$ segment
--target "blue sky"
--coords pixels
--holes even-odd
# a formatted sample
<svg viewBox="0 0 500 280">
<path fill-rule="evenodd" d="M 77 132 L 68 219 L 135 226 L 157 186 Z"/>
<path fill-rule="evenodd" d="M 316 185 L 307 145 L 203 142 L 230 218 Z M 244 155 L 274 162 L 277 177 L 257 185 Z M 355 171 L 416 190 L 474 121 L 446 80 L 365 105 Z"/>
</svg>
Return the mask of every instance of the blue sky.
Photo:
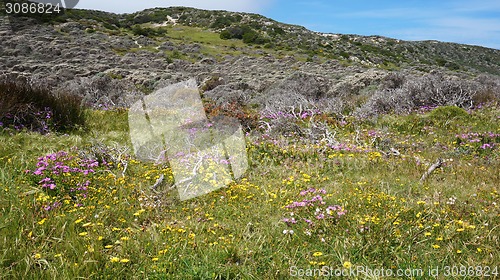
<svg viewBox="0 0 500 280">
<path fill-rule="evenodd" d="M 360 0 L 234 0 L 196 0 L 192 1 L 180 0 L 119 1 L 115 0 L 81 0 L 76 8 L 95 9 L 119 13 L 128 13 L 152 7 L 187 6 L 205 9 L 217 9 L 258 13 L 281 22 L 302 25 L 314 31 L 333 33 L 368 35 L 378 35 L 407 40 L 435 40 L 485 46 L 492 48 L 500 49 L 500 0 L 438 0 L 401 0 L 397 1 L 387 0 L 364 1 Z"/>
<path fill-rule="evenodd" d="M 343 0 L 325 1 L 317 0 L 305 1 L 301 0 L 293 1 L 275 1 L 274 5 L 262 13 L 280 21 L 302 25 L 312 30 L 323 32 L 369 35 L 381 35 L 398 39 L 413 40 L 436 40 L 485 46 L 500 49 L 500 1 L 480 0 L 476 1 L 448 0 L 433 1 L 423 0 L 417 1 L 409 0 L 395 1 L 383 0 L 371 1 L 351 0 L 347 1 Z"/>
</svg>

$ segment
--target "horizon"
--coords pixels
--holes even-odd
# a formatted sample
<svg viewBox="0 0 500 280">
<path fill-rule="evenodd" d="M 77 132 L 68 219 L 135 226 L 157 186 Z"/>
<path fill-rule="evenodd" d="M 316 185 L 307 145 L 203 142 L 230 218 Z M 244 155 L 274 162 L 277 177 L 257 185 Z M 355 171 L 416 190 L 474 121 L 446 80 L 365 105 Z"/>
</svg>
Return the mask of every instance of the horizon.
<svg viewBox="0 0 500 280">
<path fill-rule="evenodd" d="M 314 32 L 338 34 L 349 34 L 365 36 L 380 36 L 409 41 L 437 41 L 480 46 L 500 50 L 500 2 L 495 0 L 485 0 L 477 3 L 461 0 L 445 0 L 438 2 L 427 0 L 420 1 L 412 0 L 400 2 L 385 0 L 374 2 L 356 0 L 338 3 L 324 0 L 314 0 L 310 1 L 298 0 L 287 1 L 281 0 L 254 0 L 232 1 L 218 0 L 208 1 L 156 0 L 124 3 L 113 0 L 104 1 L 92 0 L 85 0 L 78 3 L 75 8 L 111 12 L 119 14 L 136 12 L 151 8 L 164 8 L 176 6 L 181 6 L 209 10 L 223 10 L 237 12 L 255 13 L 286 24 L 300 25 Z M 35 2 L 51 2 L 46 0 L 35 0 Z"/>
</svg>

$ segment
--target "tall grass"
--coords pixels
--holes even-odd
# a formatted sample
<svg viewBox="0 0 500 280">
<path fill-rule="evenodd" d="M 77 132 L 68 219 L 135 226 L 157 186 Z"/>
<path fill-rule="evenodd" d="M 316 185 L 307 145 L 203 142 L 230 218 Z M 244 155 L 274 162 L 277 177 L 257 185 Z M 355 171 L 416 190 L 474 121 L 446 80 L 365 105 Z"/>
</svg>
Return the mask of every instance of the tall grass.
<svg viewBox="0 0 500 280">
<path fill-rule="evenodd" d="M 0 122 L 5 129 L 5 127 L 17 130 L 26 129 L 43 133 L 54 131 L 67 131 L 84 125 L 83 109 L 81 105 L 81 98 L 68 93 L 62 93 L 54 94 L 49 88 L 41 86 L 34 86 L 25 81 L 17 80 L 10 80 L 2 79 L 0 82 Z"/>
</svg>

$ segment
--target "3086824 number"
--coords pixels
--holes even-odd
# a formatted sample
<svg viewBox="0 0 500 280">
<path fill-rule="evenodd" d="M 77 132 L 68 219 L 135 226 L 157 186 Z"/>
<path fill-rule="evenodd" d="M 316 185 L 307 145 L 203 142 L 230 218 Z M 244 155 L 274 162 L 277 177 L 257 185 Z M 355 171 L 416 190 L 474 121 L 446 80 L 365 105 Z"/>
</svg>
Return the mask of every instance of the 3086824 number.
<svg viewBox="0 0 500 280">
<path fill-rule="evenodd" d="M 59 4 L 54 4 L 56 5 L 51 4 L 37 3 L 18 3 L 7 2 L 5 5 L 5 11 L 7 15 L 19 15 L 26 14 L 24 15 L 37 14 L 58 14 L 62 12 L 62 10 Z"/>
<path fill-rule="evenodd" d="M 497 277 L 499 273 L 497 265 L 493 267 L 487 266 L 466 266 L 460 265 L 462 266 L 444 266 L 444 276 L 447 277 Z"/>
</svg>

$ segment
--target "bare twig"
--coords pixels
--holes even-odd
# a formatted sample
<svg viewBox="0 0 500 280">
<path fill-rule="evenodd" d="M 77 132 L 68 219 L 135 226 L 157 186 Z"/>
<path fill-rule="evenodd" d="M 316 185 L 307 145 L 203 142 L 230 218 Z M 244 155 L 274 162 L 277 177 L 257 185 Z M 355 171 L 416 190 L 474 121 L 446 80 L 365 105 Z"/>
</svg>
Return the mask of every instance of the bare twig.
<svg viewBox="0 0 500 280">
<path fill-rule="evenodd" d="M 399 156 L 402 154 L 396 149 L 391 147 L 390 150 L 391 154 L 394 156 Z"/>
<path fill-rule="evenodd" d="M 159 185 L 163 182 L 164 178 L 164 174 L 160 174 L 160 176 L 156 181 L 154 185 L 150 187 L 150 189 L 155 190 L 156 190 Z"/>
<path fill-rule="evenodd" d="M 123 162 L 122 160 L 124 167 L 124 168 L 122 172 L 122 177 L 126 177 L 125 176 L 128 166 L 128 161 L 124 160 Z"/>
<path fill-rule="evenodd" d="M 443 160 L 440 158 L 439 158 L 436 163 L 435 163 L 429 167 L 429 168 L 422 176 L 420 180 L 420 183 L 422 183 L 426 180 L 428 176 L 432 174 L 434 171 L 442 166 Z"/>
</svg>

